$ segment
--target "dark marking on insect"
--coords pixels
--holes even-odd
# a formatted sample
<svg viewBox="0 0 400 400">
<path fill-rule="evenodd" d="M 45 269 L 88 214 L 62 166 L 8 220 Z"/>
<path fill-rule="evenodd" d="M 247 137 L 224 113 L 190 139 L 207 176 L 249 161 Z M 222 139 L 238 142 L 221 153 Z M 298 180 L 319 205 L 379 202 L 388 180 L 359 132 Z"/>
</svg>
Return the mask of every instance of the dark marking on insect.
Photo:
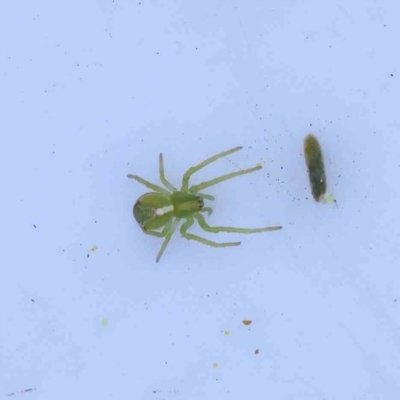
<svg viewBox="0 0 400 400">
<path fill-rule="evenodd" d="M 312 193 L 314 200 L 318 202 L 325 202 L 325 195 L 327 187 L 327 182 L 325 172 L 324 162 L 322 150 L 320 145 L 317 139 L 313 134 L 308 134 L 304 141 L 304 154 L 310 182 Z"/>
</svg>

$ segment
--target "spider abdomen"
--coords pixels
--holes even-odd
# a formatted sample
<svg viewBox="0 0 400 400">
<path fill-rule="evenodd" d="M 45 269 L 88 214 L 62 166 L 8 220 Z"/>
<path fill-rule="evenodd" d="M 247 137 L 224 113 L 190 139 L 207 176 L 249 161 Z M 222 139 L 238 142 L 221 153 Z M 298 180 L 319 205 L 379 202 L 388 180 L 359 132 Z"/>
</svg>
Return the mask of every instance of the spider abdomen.
<svg viewBox="0 0 400 400">
<path fill-rule="evenodd" d="M 155 193 L 147 193 L 141 196 L 136 202 L 133 208 L 134 217 L 138 224 L 145 230 L 152 230 L 160 228 L 166 225 L 173 215 L 174 209 L 169 195 L 153 192 Z"/>
</svg>

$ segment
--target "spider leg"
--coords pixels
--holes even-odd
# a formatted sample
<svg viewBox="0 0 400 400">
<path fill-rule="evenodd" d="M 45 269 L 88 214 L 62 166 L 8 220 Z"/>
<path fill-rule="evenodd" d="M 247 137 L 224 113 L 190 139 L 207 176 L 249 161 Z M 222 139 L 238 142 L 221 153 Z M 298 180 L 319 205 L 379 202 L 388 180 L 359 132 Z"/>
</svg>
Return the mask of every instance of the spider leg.
<svg viewBox="0 0 400 400">
<path fill-rule="evenodd" d="M 212 227 L 207 224 L 204 218 L 200 213 L 196 213 L 194 216 L 199 223 L 200 227 L 204 230 L 208 232 L 216 233 L 223 232 L 238 233 L 247 234 L 265 232 L 279 230 L 283 228 L 280 226 L 271 227 L 257 228 L 250 229 L 248 228 L 244 228 L 222 227 Z"/>
<path fill-rule="evenodd" d="M 156 261 L 157 263 L 160 259 L 168 244 L 171 239 L 172 236 L 179 221 L 178 219 L 171 219 L 160 232 L 152 230 L 144 230 L 142 227 L 142 230 L 145 234 L 161 238 L 163 237 L 165 238 L 159 251 L 157 255 Z"/>
<path fill-rule="evenodd" d="M 230 149 L 224 152 L 219 153 L 209 158 L 197 165 L 188 169 L 188 170 L 184 175 L 182 181 L 182 191 L 188 191 L 189 185 L 189 180 L 192 175 L 201 169 L 213 162 L 221 158 L 233 153 L 242 149 L 242 147 L 241 146 Z"/>
<path fill-rule="evenodd" d="M 167 233 L 171 227 L 171 221 L 169 221 L 167 225 L 166 224 L 160 233 L 160 231 L 150 230 L 146 230 L 142 228 L 142 230 L 145 234 L 161 238 L 161 237 L 165 237 Z"/>
<path fill-rule="evenodd" d="M 211 215 L 213 211 L 211 207 L 205 207 L 200 211 L 203 212 L 207 212 L 209 216 L 210 215 Z"/>
<path fill-rule="evenodd" d="M 232 179 L 238 176 L 251 173 L 258 170 L 262 168 L 262 166 L 260 165 L 255 166 L 255 167 L 230 173 L 199 184 L 197 185 L 192 186 L 190 189 L 191 192 L 195 193 L 206 188 L 220 183 L 227 180 Z"/>
<path fill-rule="evenodd" d="M 215 197 L 207 194 L 197 193 L 195 193 L 199 196 L 205 199 L 213 201 L 214 199 L 215 201 Z"/>
<path fill-rule="evenodd" d="M 168 189 L 172 192 L 176 192 L 178 190 L 166 179 L 165 175 L 164 168 L 163 154 L 161 153 L 160 152 L 159 159 L 159 171 L 160 179 L 167 189 Z"/>
<path fill-rule="evenodd" d="M 199 236 L 188 233 L 187 230 L 192 226 L 194 222 L 194 218 L 192 217 L 188 217 L 181 227 L 180 232 L 182 236 L 189 240 L 194 240 L 206 245 L 213 247 L 228 247 L 240 245 L 241 242 L 229 242 L 219 243 L 212 241 L 206 239 Z"/>
<path fill-rule="evenodd" d="M 170 192 L 167 190 L 157 185 L 151 183 L 136 175 L 128 174 L 127 177 L 131 179 L 133 179 L 140 183 L 144 185 L 148 188 L 151 189 L 156 192 L 170 195 Z"/>
<path fill-rule="evenodd" d="M 172 237 L 179 222 L 179 218 L 176 218 L 170 222 L 166 227 L 168 227 L 168 229 L 164 228 L 163 233 L 165 229 L 165 239 L 161 246 L 161 247 L 157 255 L 156 262 L 160 262 L 159 261 L 164 252 Z"/>
</svg>

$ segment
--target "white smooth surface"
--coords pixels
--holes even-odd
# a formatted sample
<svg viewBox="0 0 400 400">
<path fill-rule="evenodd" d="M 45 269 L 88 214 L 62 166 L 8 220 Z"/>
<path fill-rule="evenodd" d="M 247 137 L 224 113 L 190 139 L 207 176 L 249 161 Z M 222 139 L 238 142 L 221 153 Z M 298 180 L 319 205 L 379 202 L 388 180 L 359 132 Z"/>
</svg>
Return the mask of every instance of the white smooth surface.
<svg viewBox="0 0 400 400">
<path fill-rule="evenodd" d="M 0 246 L 0 398 L 53 400 L 76 399 L 286 399 L 306 400 L 338 399 L 391 400 L 400 399 L 400 256 L 399 251 L 400 95 L 400 54 L 398 50 L 400 3 L 396 1 L 150 1 L 2 1 L 0 8 L 1 149 Z M 209 224 L 248 227 L 282 224 L 283 231 L 254 235 L 204 234 L 209 239 L 243 241 L 238 248 L 215 249 L 175 236 L 158 265 L 154 262 L 162 240 L 142 234 L 132 216 L 132 204 L 148 189 L 125 177 L 130 172 L 158 184 L 158 154 L 164 152 L 167 177 L 177 186 L 185 170 L 213 154 L 241 144 L 245 149 L 202 170 L 192 181 L 196 183 L 261 162 L 264 170 L 220 184 L 206 191 L 217 197 Z M 317 135 L 324 150 L 329 192 L 334 194 L 339 204 L 321 205 L 312 200 L 302 152 L 303 140 L 309 131 Z M 254 321 L 248 326 L 242 325 L 243 318 Z M 87 253 L 94 244 L 98 250 Z"/>
</svg>

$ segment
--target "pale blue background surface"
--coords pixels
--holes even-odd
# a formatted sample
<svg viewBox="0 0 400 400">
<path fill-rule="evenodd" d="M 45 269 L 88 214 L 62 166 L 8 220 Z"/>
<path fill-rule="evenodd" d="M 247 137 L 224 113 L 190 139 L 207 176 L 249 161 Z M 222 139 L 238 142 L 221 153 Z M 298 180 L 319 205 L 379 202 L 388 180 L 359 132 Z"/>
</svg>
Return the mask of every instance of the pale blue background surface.
<svg viewBox="0 0 400 400">
<path fill-rule="evenodd" d="M 400 117 L 400 54 L 398 50 L 400 3 L 396 1 L 166 1 L 21 1 L 1 1 L 0 12 L 0 146 L 0 219 L 0 398 L 53 400 L 76 399 L 141 399 L 148 400 L 197 399 L 394 400 L 400 398 L 400 235 L 399 231 Z M 225 234 L 205 236 L 217 240 L 243 240 L 239 248 L 213 249 L 175 236 L 159 264 L 154 263 L 161 240 L 143 235 L 130 214 L 134 201 L 148 190 L 125 176 L 132 172 L 158 184 L 157 154 L 164 152 L 167 177 L 177 185 L 186 169 L 213 154 L 243 144 L 244 150 L 203 170 L 193 181 L 198 182 L 261 162 L 264 170 L 222 184 L 207 191 L 217 197 L 209 224 L 251 227 L 282 224 L 283 231 L 247 236 Z M 319 205 L 312 200 L 302 152 L 303 139 L 309 131 L 318 135 L 325 154 L 329 191 L 335 195 L 339 205 Z M 254 321 L 248 328 L 241 323 L 244 318 Z M 99 247 L 87 257 L 89 247 Z"/>
</svg>

